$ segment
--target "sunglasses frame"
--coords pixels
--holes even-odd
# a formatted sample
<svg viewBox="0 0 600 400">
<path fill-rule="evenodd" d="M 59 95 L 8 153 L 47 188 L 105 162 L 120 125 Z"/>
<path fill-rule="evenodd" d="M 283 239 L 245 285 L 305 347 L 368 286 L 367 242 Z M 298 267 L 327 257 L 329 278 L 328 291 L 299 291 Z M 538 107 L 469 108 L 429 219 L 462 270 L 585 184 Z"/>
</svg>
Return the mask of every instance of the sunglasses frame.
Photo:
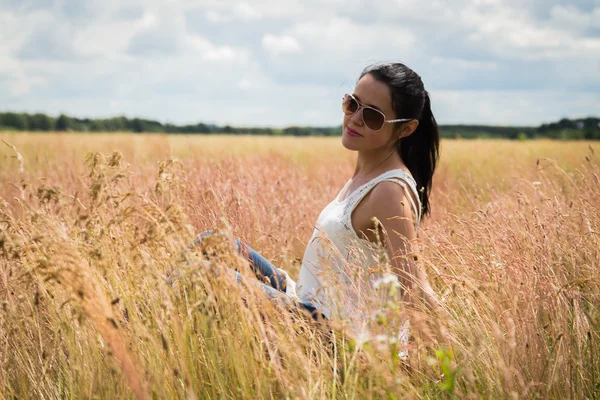
<svg viewBox="0 0 600 400">
<path fill-rule="evenodd" d="M 366 106 L 361 104 L 352 94 L 345 94 L 342 99 L 342 106 L 347 95 L 354 100 L 358 105 L 357 110 L 351 114 L 347 114 L 344 112 L 345 115 L 351 116 L 360 111 L 363 110 L 361 113 L 361 118 L 366 127 L 375 132 L 380 131 L 384 127 L 386 123 L 407 122 L 412 120 L 415 118 L 404 119 L 400 119 L 386 120 L 385 114 L 381 111 L 377 109 L 370 106 Z M 379 129 L 373 129 L 368 126 L 364 119 L 364 109 L 369 109 L 375 111 L 383 116 L 383 123 Z"/>
</svg>

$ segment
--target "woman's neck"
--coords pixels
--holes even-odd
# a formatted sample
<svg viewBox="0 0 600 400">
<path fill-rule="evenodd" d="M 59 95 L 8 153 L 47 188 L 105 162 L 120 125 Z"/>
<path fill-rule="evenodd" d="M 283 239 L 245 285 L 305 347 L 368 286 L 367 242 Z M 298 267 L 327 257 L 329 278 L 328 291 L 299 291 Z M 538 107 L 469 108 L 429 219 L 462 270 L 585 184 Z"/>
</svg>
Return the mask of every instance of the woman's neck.
<svg viewBox="0 0 600 400">
<path fill-rule="evenodd" d="M 359 150 L 353 178 L 358 177 L 375 175 L 390 169 L 401 168 L 405 168 L 404 164 L 401 159 L 398 153 L 395 149 L 389 149 L 379 150 L 380 149 L 368 152 L 360 152 Z"/>
</svg>

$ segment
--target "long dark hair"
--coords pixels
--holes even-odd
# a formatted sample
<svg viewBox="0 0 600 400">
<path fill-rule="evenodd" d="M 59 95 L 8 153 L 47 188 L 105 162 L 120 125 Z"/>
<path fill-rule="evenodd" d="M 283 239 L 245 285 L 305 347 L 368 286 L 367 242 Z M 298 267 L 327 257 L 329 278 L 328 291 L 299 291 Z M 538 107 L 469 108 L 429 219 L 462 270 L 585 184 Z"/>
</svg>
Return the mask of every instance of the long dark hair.
<svg viewBox="0 0 600 400">
<path fill-rule="evenodd" d="M 422 215 L 429 214 L 430 210 L 429 199 L 434 171 L 439 158 L 439 129 L 431 108 L 430 98 L 419 75 L 402 63 L 388 63 L 386 64 L 377 64 L 366 67 L 361 74 L 359 79 L 368 74 L 389 87 L 392 100 L 392 108 L 396 114 L 395 118 L 411 118 L 418 119 L 419 124 L 416 130 L 410 135 L 397 141 L 395 145 L 398 153 L 416 181 L 418 193 L 422 204 Z M 400 128 L 399 123 L 395 129 Z"/>
</svg>

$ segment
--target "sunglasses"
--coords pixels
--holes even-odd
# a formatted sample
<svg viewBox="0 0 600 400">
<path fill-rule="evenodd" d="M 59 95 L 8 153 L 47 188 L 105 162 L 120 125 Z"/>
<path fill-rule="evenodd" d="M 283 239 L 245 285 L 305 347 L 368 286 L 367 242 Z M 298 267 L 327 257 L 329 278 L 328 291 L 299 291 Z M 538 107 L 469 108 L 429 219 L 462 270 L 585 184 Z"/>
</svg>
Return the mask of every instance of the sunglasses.
<svg viewBox="0 0 600 400">
<path fill-rule="evenodd" d="M 386 123 L 407 122 L 413 119 L 402 119 L 386 120 L 384 113 L 372 107 L 363 105 L 350 94 L 345 94 L 343 98 L 342 109 L 345 114 L 350 116 L 362 109 L 362 118 L 363 122 L 370 130 L 377 131 L 381 130 Z"/>
</svg>

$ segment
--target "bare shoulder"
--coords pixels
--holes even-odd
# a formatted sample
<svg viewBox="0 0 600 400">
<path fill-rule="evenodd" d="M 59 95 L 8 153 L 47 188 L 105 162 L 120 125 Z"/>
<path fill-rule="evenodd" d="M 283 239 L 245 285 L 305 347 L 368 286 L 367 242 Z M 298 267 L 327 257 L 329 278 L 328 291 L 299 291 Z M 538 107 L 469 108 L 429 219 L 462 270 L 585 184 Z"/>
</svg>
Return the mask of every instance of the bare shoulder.
<svg viewBox="0 0 600 400">
<path fill-rule="evenodd" d="M 409 200 L 403 187 L 397 183 L 388 181 L 382 181 L 373 187 L 364 199 L 358 205 L 352 215 L 352 222 L 353 226 L 357 232 L 363 232 L 366 237 L 371 241 L 376 242 L 376 237 L 372 231 L 373 227 L 372 217 L 376 217 L 380 221 L 387 230 L 393 230 L 412 231 L 412 226 L 413 216 Z"/>
<path fill-rule="evenodd" d="M 392 221 L 394 217 L 407 218 L 411 217 L 410 201 L 406 197 L 406 193 L 401 185 L 394 182 L 387 181 L 383 181 L 375 185 L 358 205 L 352 214 L 352 223 L 357 232 L 373 228 L 372 218 L 375 217 L 385 225 L 388 221 Z"/>
<path fill-rule="evenodd" d="M 377 214 L 383 214 L 402 215 L 406 212 L 410 212 L 411 210 L 404 187 L 395 182 L 387 181 L 383 181 L 375 185 L 371 191 L 368 201 L 371 209 Z"/>
</svg>

